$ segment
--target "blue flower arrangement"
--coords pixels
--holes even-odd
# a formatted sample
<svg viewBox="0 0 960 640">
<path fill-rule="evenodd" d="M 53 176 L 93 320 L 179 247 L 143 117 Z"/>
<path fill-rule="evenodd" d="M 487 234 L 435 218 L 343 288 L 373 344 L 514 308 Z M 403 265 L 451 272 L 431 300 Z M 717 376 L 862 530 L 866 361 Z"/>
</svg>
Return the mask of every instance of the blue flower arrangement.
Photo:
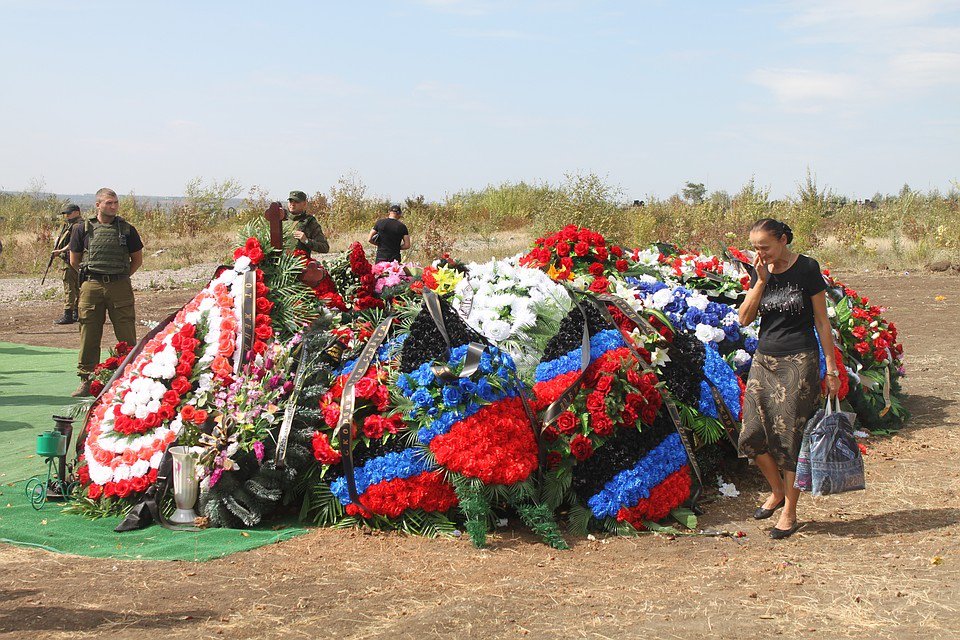
<svg viewBox="0 0 960 640">
<path fill-rule="evenodd" d="M 361 467 L 355 469 L 355 478 L 357 491 L 360 496 L 370 487 L 381 482 L 401 478 L 408 478 L 434 469 L 424 452 L 414 448 L 410 448 L 399 452 L 392 452 L 368 461 Z M 351 500 L 345 477 L 339 477 L 331 485 L 331 491 L 343 505 L 350 504 Z"/>
<path fill-rule="evenodd" d="M 729 314 L 737 312 L 731 305 L 709 301 L 704 309 L 689 305 L 689 299 L 695 292 L 682 286 L 677 286 L 672 291 L 672 301 L 663 306 L 663 310 L 674 327 L 681 328 L 689 332 L 694 332 L 699 324 L 703 324 L 716 328 L 720 328 L 724 331 L 725 339 L 734 342 L 740 340 L 741 334 L 739 322 L 724 324 L 724 320 Z M 645 282 L 635 278 L 628 278 L 627 281 L 644 295 L 651 295 L 661 290 L 670 288 L 664 283 L 659 281 L 655 282 Z"/>
<path fill-rule="evenodd" d="M 407 415 L 407 419 L 421 423 L 417 435 L 418 443 L 428 445 L 435 437 L 447 433 L 454 424 L 475 414 L 484 406 L 503 399 L 516 397 L 519 392 L 516 385 L 507 382 L 516 379 L 516 366 L 508 354 L 493 346 L 487 346 L 481 355 L 478 371 L 471 378 L 461 378 L 449 383 L 443 383 L 433 374 L 432 363 L 424 363 L 411 373 L 398 375 L 396 386 L 414 405 Z M 448 365 L 455 370 L 462 365 L 467 353 L 467 344 L 451 350 Z"/>
<path fill-rule="evenodd" d="M 704 372 L 705 380 L 701 381 L 701 389 L 698 409 L 701 414 L 717 419 L 719 417 L 718 410 L 712 393 L 706 380 L 710 380 L 719 391 L 727 408 L 735 419 L 740 415 L 740 390 L 735 372 L 719 353 L 715 346 L 708 345 L 705 351 Z"/>
<path fill-rule="evenodd" d="M 613 479 L 606 483 L 601 491 L 587 500 L 587 504 L 596 518 L 615 517 L 621 508 L 635 506 L 642 498 L 648 498 L 652 489 L 664 481 L 667 477 L 687 464 L 688 459 L 678 434 L 674 433 L 668 436 L 633 467 L 617 474 Z"/>
<path fill-rule="evenodd" d="M 535 374 L 535 382 L 541 382 L 551 380 L 558 376 L 580 369 L 582 349 L 578 347 L 564 355 L 551 361 L 541 363 L 537 366 Z M 609 351 L 624 347 L 626 343 L 621 333 L 617 328 L 599 331 L 590 338 L 590 359 L 591 363 Z"/>
</svg>

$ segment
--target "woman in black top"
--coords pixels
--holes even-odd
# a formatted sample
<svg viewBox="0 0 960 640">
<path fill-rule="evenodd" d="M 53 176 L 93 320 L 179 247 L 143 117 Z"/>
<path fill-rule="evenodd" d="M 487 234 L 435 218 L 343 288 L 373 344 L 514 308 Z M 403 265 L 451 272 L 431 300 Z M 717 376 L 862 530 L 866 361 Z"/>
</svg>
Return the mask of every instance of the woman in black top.
<svg viewBox="0 0 960 640">
<path fill-rule="evenodd" d="M 826 361 L 828 394 L 835 396 L 840 387 L 830 323 L 826 312 L 825 285 L 818 261 L 789 249 L 794 235 L 787 224 L 765 217 L 756 222 L 750 233 L 750 241 L 756 252 L 750 288 L 739 310 L 740 324 L 746 326 L 760 316 L 759 345 L 747 380 L 743 406 L 743 422 L 739 442 L 740 452 L 755 461 L 770 485 L 772 493 L 754 515 L 756 519 L 768 518 L 783 506 L 778 522 L 770 534 L 773 539 L 788 538 L 798 528 L 796 511 L 799 492 L 794 486 L 797 460 L 805 423 L 817 408 L 820 398 L 819 354 L 817 340 L 819 335 Z"/>
</svg>

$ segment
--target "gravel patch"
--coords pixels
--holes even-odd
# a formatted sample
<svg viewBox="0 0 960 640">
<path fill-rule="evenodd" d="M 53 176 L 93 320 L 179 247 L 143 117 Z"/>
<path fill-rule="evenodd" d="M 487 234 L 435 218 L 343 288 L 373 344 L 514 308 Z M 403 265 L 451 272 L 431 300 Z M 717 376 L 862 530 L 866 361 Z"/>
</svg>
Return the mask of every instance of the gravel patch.
<svg viewBox="0 0 960 640">
<path fill-rule="evenodd" d="M 139 271 L 132 277 L 134 291 L 150 290 L 155 291 L 176 289 L 207 283 L 218 265 L 214 263 L 201 263 L 178 269 L 167 269 Z M 62 295 L 62 284 L 60 272 L 51 270 L 43 287 L 40 286 L 41 277 L 17 278 L 0 278 L 0 302 L 10 302 L 22 300 L 53 299 Z"/>
</svg>

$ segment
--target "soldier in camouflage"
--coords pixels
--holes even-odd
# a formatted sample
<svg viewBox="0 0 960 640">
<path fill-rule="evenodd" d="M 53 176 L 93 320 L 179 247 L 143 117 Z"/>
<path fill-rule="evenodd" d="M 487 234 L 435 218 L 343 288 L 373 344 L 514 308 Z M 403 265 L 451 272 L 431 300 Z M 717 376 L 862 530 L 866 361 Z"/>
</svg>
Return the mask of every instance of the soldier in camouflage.
<svg viewBox="0 0 960 640">
<path fill-rule="evenodd" d="M 293 234 L 297 241 L 296 249 L 304 251 L 309 256 L 313 253 L 329 253 L 329 244 L 323 233 L 319 223 L 314 216 L 307 212 L 307 197 L 304 191 L 291 191 L 288 200 L 290 216 L 295 226 Z"/>
<path fill-rule="evenodd" d="M 60 229 L 55 243 L 53 252 L 55 256 L 60 258 L 62 262 L 61 270 L 63 271 L 64 307 L 63 315 L 53 322 L 59 325 L 71 324 L 78 321 L 79 284 L 78 271 L 70 265 L 69 243 L 73 226 L 81 221 L 81 208 L 75 204 L 70 204 L 63 207 L 61 214 L 65 216 L 63 224 Z"/>
</svg>

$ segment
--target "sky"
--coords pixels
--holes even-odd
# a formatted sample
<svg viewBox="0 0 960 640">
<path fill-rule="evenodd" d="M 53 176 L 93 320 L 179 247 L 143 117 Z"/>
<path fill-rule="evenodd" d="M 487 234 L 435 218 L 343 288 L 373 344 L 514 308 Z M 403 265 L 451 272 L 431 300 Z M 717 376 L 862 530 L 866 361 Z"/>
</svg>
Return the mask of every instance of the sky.
<svg viewBox="0 0 960 640">
<path fill-rule="evenodd" d="M 690 180 L 733 193 L 752 178 L 776 197 L 794 193 L 810 168 L 820 185 L 854 198 L 898 191 L 905 182 L 914 188 L 948 190 L 960 177 L 960 0 L 794 0 L 751 2 L 417 0 L 330 2 L 0 0 L 0 190 L 21 190 L 40 184 L 55 193 L 90 193 L 102 186 L 140 195 L 179 195 L 193 177 L 258 185 L 280 199 L 290 190 L 326 191 L 345 173 L 359 176 L 372 194 L 397 200 L 420 193 L 433 201 L 460 190 L 511 181 L 559 183 L 570 172 L 595 172 L 621 188 L 625 199 L 670 196 Z"/>
</svg>

